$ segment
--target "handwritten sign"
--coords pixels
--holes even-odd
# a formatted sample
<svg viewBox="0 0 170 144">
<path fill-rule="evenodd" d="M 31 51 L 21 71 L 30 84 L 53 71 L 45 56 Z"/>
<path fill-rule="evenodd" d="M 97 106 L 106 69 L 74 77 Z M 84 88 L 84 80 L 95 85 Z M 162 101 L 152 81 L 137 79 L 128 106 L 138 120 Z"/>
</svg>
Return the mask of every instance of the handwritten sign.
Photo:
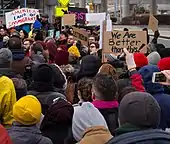
<svg viewBox="0 0 170 144">
<path fill-rule="evenodd" d="M 80 40 L 83 45 L 88 46 L 88 35 L 85 31 L 78 28 L 73 27 L 73 35 L 75 40 Z"/>
<path fill-rule="evenodd" d="M 100 25 L 100 22 L 105 20 L 106 18 L 106 13 L 87 13 L 86 16 L 87 26 L 91 26 Z"/>
<path fill-rule="evenodd" d="M 104 42 L 103 49 L 104 53 L 113 53 L 114 55 L 118 55 L 122 53 L 123 52 L 123 48 L 127 48 L 128 51 L 132 53 L 139 52 L 146 53 L 147 51 L 147 47 L 146 49 L 147 43 L 147 35 L 145 31 L 115 31 L 111 32 L 104 32 L 104 38 L 103 36 Z"/>
<path fill-rule="evenodd" d="M 64 15 L 64 11 L 68 11 L 68 10 L 67 6 L 66 8 L 62 7 L 64 8 L 59 7 L 55 7 L 55 16 L 58 17 L 62 17 Z"/>
<path fill-rule="evenodd" d="M 84 25 L 86 20 L 86 13 L 89 11 L 85 8 L 71 7 L 68 8 L 68 13 L 71 14 L 75 14 L 76 16 L 76 22 L 77 24 L 81 24 Z"/>
<path fill-rule="evenodd" d="M 150 29 L 154 32 L 158 30 L 158 25 L 159 21 L 151 14 L 149 20 L 148 28 Z"/>
<path fill-rule="evenodd" d="M 62 24 L 65 26 L 66 25 L 70 26 L 75 25 L 75 20 L 76 22 L 75 15 L 76 14 L 65 14 L 62 18 Z"/>
<path fill-rule="evenodd" d="M 62 6 L 67 7 L 68 3 L 69 5 L 70 0 L 58 0 L 58 1 Z"/>
<path fill-rule="evenodd" d="M 7 28 L 11 28 L 17 26 L 19 26 L 26 23 L 34 23 L 36 19 L 36 16 L 39 15 L 39 10 L 37 9 L 21 8 L 23 9 L 19 9 L 9 12 L 5 13 L 6 22 L 6 26 Z"/>
</svg>

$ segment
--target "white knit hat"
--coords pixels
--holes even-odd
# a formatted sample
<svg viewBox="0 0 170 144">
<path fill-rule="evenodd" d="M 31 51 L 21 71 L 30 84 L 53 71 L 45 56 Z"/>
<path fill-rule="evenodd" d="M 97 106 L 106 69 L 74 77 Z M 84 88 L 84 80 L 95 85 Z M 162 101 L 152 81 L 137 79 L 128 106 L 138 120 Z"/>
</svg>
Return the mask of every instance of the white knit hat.
<svg viewBox="0 0 170 144">
<path fill-rule="evenodd" d="M 74 107 L 74 113 L 73 118 L 72 129 L 73 135 L 76 141 L 80 141 L 81 140 L 84 133 L 86 129 L 94 126 L 103 126 L 108 129 L 108 127 L 104 118 L 101 114 L 98 109 L 93 106 L 94 105 L 89 102 L 85 102 L 80 106 L 78 106 Z"/>
</svg>

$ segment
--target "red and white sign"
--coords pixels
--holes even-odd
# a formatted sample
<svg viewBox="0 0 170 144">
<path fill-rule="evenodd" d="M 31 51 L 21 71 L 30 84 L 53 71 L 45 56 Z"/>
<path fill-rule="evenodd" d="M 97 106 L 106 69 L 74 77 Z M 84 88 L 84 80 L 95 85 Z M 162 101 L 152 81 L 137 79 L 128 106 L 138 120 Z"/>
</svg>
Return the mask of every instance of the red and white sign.
<svg viewBox="0 0 170 144">
<path fill-rule="evenodd" d="M 37 9 L 24 8 L 20 9 L 17 9 L 13 11 L 5 13 L 6 22 L 6 26 L 7 28 L 11 28 L 17 26 L 19 26 L 23 24 L 30 23 L 34 23 L 36 19 L 36 16 L 39 15 L 39 10 Z"/>
</svg>

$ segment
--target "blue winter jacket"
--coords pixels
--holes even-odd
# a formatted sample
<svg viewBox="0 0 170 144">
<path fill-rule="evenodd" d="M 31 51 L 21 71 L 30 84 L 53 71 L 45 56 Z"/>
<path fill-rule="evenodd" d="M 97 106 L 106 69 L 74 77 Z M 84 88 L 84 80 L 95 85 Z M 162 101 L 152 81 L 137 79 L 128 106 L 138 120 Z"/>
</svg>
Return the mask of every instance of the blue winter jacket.
<svg viewBox="0 0 170 144">
<path fill-rule="evenodd" d="M 160 84 L 152 83 L 152 77 L 154 72 L 160 72 L 159 68 L 157 66 L 151 65 L 147 65 L 149 66 L 145 66 L 140 69 L 139 72 L 141 75 L 143 79 L 145 88 L 148 93 L 152 94 L 159 104 L 161 108 L 161 119 L 159 127 L 160 128 L 164 130 L 165 130 L 165 129 L 170 127 L 170 95 L 168 95 L 164 93 L 164 89 L 162 85 Z"/>
</svg>

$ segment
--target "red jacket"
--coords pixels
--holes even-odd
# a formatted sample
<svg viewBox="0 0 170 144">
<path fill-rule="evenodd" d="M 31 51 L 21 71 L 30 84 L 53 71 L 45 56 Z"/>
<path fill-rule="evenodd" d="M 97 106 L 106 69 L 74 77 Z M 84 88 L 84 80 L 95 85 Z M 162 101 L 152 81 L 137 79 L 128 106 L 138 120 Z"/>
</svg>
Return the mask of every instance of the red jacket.
<svg viewBox="0 0 170 144">
<path fill-rule="evenodd" d="M 12 142 L 5 128 L 1 125 L 0 126 L 0 144 L 12 144 Z"/>
<path fill-rule="evenodd" d="M 141 75 L 135 70 L 131 72 L 130 71 L 130 76 L 131 74 L 130 78 L 132 82 L 132 86 L 136 88 L 136 90 L 141 92 L 145 92 L 145 88 L 143 84 L 143 80 Z"/>
</svg>

